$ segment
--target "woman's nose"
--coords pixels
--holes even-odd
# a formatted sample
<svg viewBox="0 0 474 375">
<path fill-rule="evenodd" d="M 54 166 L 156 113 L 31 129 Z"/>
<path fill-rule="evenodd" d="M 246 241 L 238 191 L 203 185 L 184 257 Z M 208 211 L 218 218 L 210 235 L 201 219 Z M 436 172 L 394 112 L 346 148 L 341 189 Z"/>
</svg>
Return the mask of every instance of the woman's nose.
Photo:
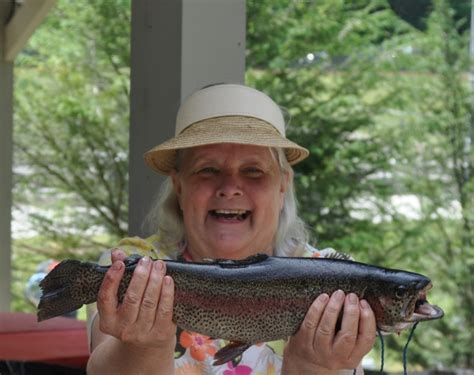
<svg viewBox="0 0 474 375">
<path fill-rule="evenodd" d="M 225 197 L 229 198 L 243 195 L 242 183 L 239 177 L 235 175 L 225 174 L 222 178 L 221 182 L 216 192 L 216 195 L 221 198 Z"/>
</svg>

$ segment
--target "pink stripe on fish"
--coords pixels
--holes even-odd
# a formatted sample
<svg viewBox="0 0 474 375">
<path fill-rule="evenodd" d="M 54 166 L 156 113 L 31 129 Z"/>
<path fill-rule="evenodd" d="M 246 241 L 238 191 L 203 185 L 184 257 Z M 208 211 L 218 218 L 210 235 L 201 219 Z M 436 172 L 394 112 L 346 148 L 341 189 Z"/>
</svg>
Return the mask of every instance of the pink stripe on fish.
<svg viewBox="0 0 474 375">
<path fill-rule="evenodd" d="M 247 298 L 243 296 L 237 296 L 233 297 L 216 295 L 214 296 L 205 296 L 195 293 L 182 290 L 176 290 L 175 299 L 175 304 L 181 304 L 188 308 L 204 310 L 217 311 L 223 314 L 230 315 L 247 315 L 250 313 L 262 313 L 272 311 L 291 310 L 306 311 L 314 300 L 302 297 L 294 297 L 290 299 L 279 298 L 274 296 L 255 298 Z"/>
</svg>

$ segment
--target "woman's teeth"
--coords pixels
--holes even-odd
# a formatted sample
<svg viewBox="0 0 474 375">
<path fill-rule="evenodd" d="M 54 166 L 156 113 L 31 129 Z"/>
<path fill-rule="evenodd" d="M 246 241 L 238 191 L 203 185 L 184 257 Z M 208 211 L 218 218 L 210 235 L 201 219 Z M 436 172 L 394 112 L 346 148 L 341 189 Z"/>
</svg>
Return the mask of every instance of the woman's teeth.
<svg viewBox="0 0 474 375">
<path fill-rule="evenodd" d="M 211 210 L 210 213 L 213 217 L 234 220 L 244 220 L 250 215 L 250 211 L 244 210 L 234 209 L 236 210 Z"/>
</svg>

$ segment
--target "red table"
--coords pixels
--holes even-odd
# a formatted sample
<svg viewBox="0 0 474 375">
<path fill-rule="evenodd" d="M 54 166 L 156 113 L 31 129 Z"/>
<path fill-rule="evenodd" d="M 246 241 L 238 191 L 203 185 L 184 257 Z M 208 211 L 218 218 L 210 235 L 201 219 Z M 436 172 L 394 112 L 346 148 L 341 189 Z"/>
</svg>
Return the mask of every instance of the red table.
<svg viewBox="0 0 474 375">
<path fill-rule="evenodd" d="M 0 361 L 11 361 L 42 362 L 65 366 L 85 368 L 89 355 L 85 322 L 69 318 L 59 317 L 38 323 L 36 315 L 24 313 L 0 313 Z"/>
</svg>

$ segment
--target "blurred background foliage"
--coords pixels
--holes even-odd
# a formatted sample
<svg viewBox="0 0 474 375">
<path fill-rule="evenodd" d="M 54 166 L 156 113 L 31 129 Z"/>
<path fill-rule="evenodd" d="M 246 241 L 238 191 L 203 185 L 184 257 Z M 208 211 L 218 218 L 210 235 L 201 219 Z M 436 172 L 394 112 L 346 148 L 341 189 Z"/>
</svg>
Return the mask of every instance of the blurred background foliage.
<svg viewBox="0 0 474 375">
<path fill-rule="evenodd" d="M 302 214 L 312 233 L 315 246 L 333 247 L 366 262 L 425 273 L 435 281 L 429 299 L 443 307 L 447 315 L 443 320 L 419 325 L 409 352 L 409 363 L 412 369 L 473 368 L 474 362 L 474 144 L 472 67 L 469 54 L 470 12 L 471 0 L 369 0 L 343 1 L 247 0 L 247 83 L 269 94 L 281 105 L 287 118 L 289 137 L 311 150 L 311 157 L 296 167 L 296 186 Z M 96 259 L 101 250 L 114 245 L 127 231 L 127 179 L 130 59 L 130 0 L 98 0 L 94 2 L 60 0 L 15 63 L 15 74 L 14 295 L 14 310 L 33 311 L 23 298 L 23 286 L 39 262 L 48 258 Z M 386 369 L 399 370 L 406 334 L 386 337 L 387 349 Z M 378 366 L 379 345 L 370 353 Z"/>
</svg>

